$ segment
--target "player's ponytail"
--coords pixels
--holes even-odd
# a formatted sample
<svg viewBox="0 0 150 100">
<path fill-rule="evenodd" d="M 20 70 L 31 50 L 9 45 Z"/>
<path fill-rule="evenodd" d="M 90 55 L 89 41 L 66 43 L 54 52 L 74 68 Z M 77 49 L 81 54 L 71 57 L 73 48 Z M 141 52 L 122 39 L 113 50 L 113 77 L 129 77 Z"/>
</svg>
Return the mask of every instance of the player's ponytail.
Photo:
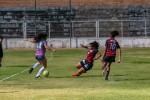
<svg viewBox="0 0 150 100">
<path fill-rule="evenodd" d="M 95 41 L 93 42 L 91 42 L 90 45 L 96 49 L 100 48 L 99 47 L 99 43 Z"/>
<path fill-rule="evenodd" d="M 48 35 L 44 33 L 40 33 L 36 35 L 38 36 L 35 37 L 36 42 L 38 42 L 42 39 L 46 39 L 47 36 Z"/>
<path fill-rule="evenodd" d="M 113 38 L 114 38 L 114 37 L 119 35 L 119 32 L 117 31 L 113 31 L 110 33 Z"/>
</svg>

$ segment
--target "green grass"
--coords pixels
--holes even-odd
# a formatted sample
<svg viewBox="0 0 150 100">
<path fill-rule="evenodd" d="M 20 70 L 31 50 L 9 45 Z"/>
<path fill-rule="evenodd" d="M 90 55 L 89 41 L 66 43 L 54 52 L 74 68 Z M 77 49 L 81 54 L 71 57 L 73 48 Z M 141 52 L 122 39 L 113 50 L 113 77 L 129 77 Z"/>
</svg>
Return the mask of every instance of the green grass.
<svg viewBox="0 0 150 100">
<path fill-rule="evenodd" d="M 53 58 L 51 61 L 50 58 L 51 53 L 47 52 L 48 65 L 48 69 L 50 73 L 50 77 L 46 78 L 44 77 L 40 79 L 35 79 L 35 76 L 39 69 L 39 68 L 35 69 L 31 75 L 27 72 L 22 73 L 0 83 L 0 100 L 58 100 L 150 100 L 150 69 L 149 71 L 150 63 L 150 48 L 126 48 L 122 50 L 122 61 L 120 64 L 116 63 L 112 63 L 109 81 L 105 81 L 101 73 L 101 67 L 102 63 L 100 62 L 101 58 L 95 62 L 94 66 L 91 70 L 79 77 L 71 77 L 71 74 L 78 70 L 73 66 L 80 61 L 85 58 L 86 54 L 86 49 L 62 49 L 56 51 L 58 52 L 53 53 Z M 34 56 L 35 50 L 4 50 L 3 67 L 0 68 L 0 80 L 1 80 L 12 75 L 20 72 L 29 68 L 36 63 Z"/>
</svg>

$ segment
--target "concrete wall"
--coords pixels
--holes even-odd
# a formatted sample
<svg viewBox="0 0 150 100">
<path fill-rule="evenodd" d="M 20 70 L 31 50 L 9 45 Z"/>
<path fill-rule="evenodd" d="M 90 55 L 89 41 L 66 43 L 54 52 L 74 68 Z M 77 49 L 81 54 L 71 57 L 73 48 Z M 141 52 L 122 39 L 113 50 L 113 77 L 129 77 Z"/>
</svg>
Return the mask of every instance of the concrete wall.
<svg viewBox="0 0 150 100">
<path fill-rule="evenodd" d="M 138 37 L 134 38 L 123 38 L 120 37 L 116 38 L 121 46 L 122 47 L 150 47 L 150 38 L 136 38 Z M 4 39 L 3 44 L 3 48 L 6 49 L 21 48 L 19 49 L 24 48 L 35 48 L 36 46 L 35 44 L 25 41 L 23 40 L 25 39 L 16 38 L 18 39 Z M 97 41 L 100 43 L 100 47 L 104 47 L 105 45 L 105 41 L 110 37 L 105 37 L 97 39 L 93 38 L 72 38 L 71 41 L 71 48 L 76 48 L 80 47 L 80 44 L 84 44 L 85 45 L 91 42 L 96 40 Z M 48 43 L 49 45 L 51 44 L 54 46 L 52 47 L 59 48 L 70 48 L 70 39 L 68 38 L 51 38 L 53 39 L 48 39 Z"/>
</svg>

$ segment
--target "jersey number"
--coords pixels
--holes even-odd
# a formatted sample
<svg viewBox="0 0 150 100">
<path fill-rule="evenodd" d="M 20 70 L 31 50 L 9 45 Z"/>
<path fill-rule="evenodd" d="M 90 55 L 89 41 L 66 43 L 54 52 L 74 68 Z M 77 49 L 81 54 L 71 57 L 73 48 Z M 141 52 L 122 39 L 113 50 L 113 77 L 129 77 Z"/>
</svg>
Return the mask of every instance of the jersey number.
<svg viewBox="0 0 150 100">
<path fill-rule="evenodd" d="M 116 44 L 112 43 L 110 43 L 110 50 L 116 50 Z"/>
<path fill-rule="evenodd" d="M 39 43 L 37 46 L 38 49 L 41 49 L 42 47 L 42 43 Z"/>
</svg>

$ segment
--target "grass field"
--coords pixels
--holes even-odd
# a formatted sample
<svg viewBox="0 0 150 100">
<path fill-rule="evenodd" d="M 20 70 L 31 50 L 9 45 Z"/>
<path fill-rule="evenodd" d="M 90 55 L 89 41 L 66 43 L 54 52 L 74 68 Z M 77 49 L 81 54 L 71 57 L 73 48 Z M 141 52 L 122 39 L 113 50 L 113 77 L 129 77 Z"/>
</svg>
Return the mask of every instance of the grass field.
<svg viewBox="0 0 150 100">
<path fill-rule="evenodd" d="M 94 66 L 91 70 L 79 77 L 71 77 L 71 74 L 77 71 L 74 66 L 76 63 L 85 58 L 86 54 L 86 49 L 65 49 L 57 50 L 57 52 L 53 53 L 53 57 L 54 58 L 50 59 L 51 53 L 47 51 L 48 66 L 47 70 L 48 69 L 50 73 L 50 77 L 46 78 L 44 77 L 40 79 L 35 79 L 35 76 L 39 68 L 35 69 L 33 73 L 29 75 L 28 71 L 21 73 L 19 73 L 31 67 L 36 61 L 34 58 L 34 50 L 5 50 L 4 53 L 3 65 L 0 69 L 0 100 L 150 100 L 150 48 L 127 48 L 122 50 L 122 61 L 120 64 L 114 63 L 112 64 L 110 76 L 109 81 L 105 81 L 101 73 L 101 65 L 100 59 L 96 61 Z M 10 77 L 9 79 L 2 81 L 5 77 Z"/>
</svg>

